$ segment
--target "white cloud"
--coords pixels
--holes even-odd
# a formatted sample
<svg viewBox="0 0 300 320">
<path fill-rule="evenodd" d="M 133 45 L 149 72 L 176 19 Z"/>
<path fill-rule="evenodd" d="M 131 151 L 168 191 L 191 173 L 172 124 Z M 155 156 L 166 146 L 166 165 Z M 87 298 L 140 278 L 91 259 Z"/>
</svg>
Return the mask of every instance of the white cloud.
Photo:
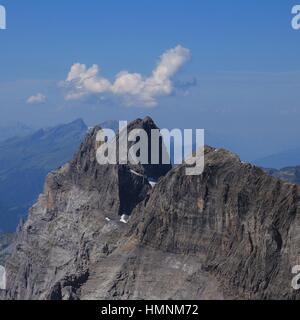
<svg viewBox="0 0 300 320">
<path fill-rule="evenodd" d="M 94 64 L 91 68 L 87 68 L 85 65 L 77 63 L 72 66 L 67 78 L 66 82 L 71 83 L 72 85 L 72 90 L 66 95 L 66 99 L 69 100 L 77 99 L 87 94 L 94 94 L 106 92 L 109 90 L 111 85 L 109 81 L 99 76 L 100 71 L 98 66 Z"/>
<path fill-rule="evenodd" d="M 179 45 L 178 46 L 165 52 L 161 57 L 156 67 L 150 77 L 145 77 L 138 73 L 130 73 L 127 71 L 123 71 L 116 75 L 114 82 L 112 83 L 107 79 L 101 76 L 100 69 L 96 64 L 89 68 L 86 65 L 77 63 L 72 66 L 67 78 L 63 83 L 67 90 L 65 97 L 66 100 L 76 100 L 88 95 L 108 93 L 118 96 L 124 99 L 128 105 L 156 106 L 158 97 L 167 96 L 172 94 L 174 90 L 174 85 L 171 79 L 190 58 L 191 54 L 189 50 Z"/>
<path fill-rule="evenodd" d="M 30 104 L 40 104 L 45 103 L 47 99 L 46 96 L 40 93 L 37 94 L 32 96 L 31 96 L 27 99 L 27 103 Z"/>
</svg>

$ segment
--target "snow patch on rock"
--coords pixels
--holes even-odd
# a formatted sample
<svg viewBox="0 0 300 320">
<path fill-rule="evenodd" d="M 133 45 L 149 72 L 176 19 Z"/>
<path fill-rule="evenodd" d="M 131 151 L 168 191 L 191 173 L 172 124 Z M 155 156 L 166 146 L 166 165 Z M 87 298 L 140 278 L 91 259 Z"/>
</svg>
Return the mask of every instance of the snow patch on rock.
<svg viewBox="0 0 300 320">
<path fill-rule="evenodd" d="M 152 188 L 153 188 L 157 185 L 158 181 L 157 180 L 152 178 L 148 178 L 148 181 Z"/>
<path fill-rule="evenodd" d="M 121 216 L 120 222 L 127 224 L 129 220 L 129 216 L 124 214 L 124 215 Z"/>
</svg>

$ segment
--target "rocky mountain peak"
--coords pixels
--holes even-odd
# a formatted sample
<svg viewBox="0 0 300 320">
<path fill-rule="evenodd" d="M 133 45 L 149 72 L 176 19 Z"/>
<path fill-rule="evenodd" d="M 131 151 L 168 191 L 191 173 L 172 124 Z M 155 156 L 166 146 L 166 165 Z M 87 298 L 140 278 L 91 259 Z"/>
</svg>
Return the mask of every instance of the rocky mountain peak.
<svg viewBox="0 0 300 320">
<path fill-rule="evenodd" d="M 127 132 L 127 136 L 132 130 L 139 129 L 143 129 L 147 133 L 148 137 L 148 160 L 149 164 L 145 164 L 133 165 L 130 163 L 128 163 L 127 168 L 131 169 L 137 173 L 143 175 L 145 179 L 150 178 L 158 179 L 163 176 L 172 169 L 172 164 L 167 164 L 165 165 L 161 163 L 161 158 L 159 164 L 151 165 L 151 130 L 159 129 L 154 122 L 149 116 L 144 119 L 138 119 L 130 123 L 129 123 L 127 127 L 122 129 L 121 133 L 117 133 L 116 138 L 117 155 L 117 159 L 119 159 L 119 153 L 120 135 L 122 135 L 125 129 Z M 72 166 L 77 168 L 77 170 L 83 170 L 85 173 L 91 169 L 99 168 L 98 167 L 96 156 L 97 148 L 99 147 L 99 143 L 96 138 L 98 133 L 103 128 L 99 125 L 93 128 L 87 135 L 79 150 L 71 163 Z M 129 150 L 138 140 L 135 142 L 128 142 L 127 150 Z M 164 145 L 161 138 L 160 145 L 160 155 L 164 146 Z"/>
<path fill-rule="evenodd" d="M 20 227 L 13 252 L 6 265 L 7 277 L 7 297 L 15 299 L 236 299 L 300 299 L 299 293 L 291 287 L 292 267 L 298 264 L 300 219 L 300 187 L 270 177 L 257 167 L 241 162 L 237 156 L 225 150 L 205 147 L 205 170 L 201 176 L 189 176 L 185 174 L 186 165 L 174 167 L 161 177 L 155 187 L 151 188 L 146 176 L 138 174 L 129 165 L 114 165 L 100 166 L 95 159 L 95 128 L 87 137 L 73 161 L 48 176 L 44 193 L 30 211 L 29 219 Z M 130 124 L 128 128 L 142 127 L 148 130 L 155 126 L 150 119 L 139 119 Z"/>
</svg>

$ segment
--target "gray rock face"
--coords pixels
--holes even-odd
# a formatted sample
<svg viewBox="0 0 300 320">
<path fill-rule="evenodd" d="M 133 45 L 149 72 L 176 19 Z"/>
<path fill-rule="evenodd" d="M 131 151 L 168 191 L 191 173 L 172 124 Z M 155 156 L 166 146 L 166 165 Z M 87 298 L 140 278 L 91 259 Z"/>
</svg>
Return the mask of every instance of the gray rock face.
<svg viewBox="0 0 300 320">
<path fill-rule="evenodd" d="M 148 164 L 144 165 L 133 165 L 129 162 L 129 167 L 136 172 L 150 178 L 158 179 L 168 173 L 173 167 L 169 164 L 162 164 L 162 151 L 166 151 L 165 146 L 160 138 L 159 153 L 159 165 L 151 165 L 151 153 L 152 155 L 151 148 L 151 130 L 159 129 L 154 122 L 150 117 L 146 117 L 144 120 L 138 119 L 130 123 L 125 129 L 120 131 L 122 132 L 117 137 L 117 146 L 120 142 L 120 135 L 123 136 L 124 130 L 127 130 L 127 134 L 135 129 L 139 130 L 140 129 L 144 130 L 148 136 Z M 134 145 L 134 142 L 128 142 L 128 150 Z"/>
<path fill-rule="evenodd" d="M 20 227 L 15 244 L 15 248 L 11 257 L 7 263 L 8 277 L 8 298 L 17 299 L 73 299 L 78 298 L 81 285 L 89 278 L 90 265 L 98 262 L 101 257 L 106 256 L 115 248 L 121 232 L 126 226 L 119 221 L 122 215 L 130 215 L 133 208 L 146 197 L 151 188 L 146 176 L 133 174 L 129 165 L 112 165 L 100 166 L 96 159 L 96 135 L 100 128 L 96 127 L 89 134 L 74 159 L 55 172 L 49 174 L 46 181 L 44 193 L 35 205 L 31 208 L 28 220 Z M 148 118 L 144 120 L 138 120 L 131 124 L 128 128 L 156 128 L 152 120 Z M 150 170 L 158 177 L 172 166 L 156 166 Z M 147 169 L 137 166 L 136 171 L 145 173 Z"/>
<path fill-rule="evenodd" d="M 209 273 L 222 288 L 224 297 L 243 299 L 292 299 L 300 297 L 299 293 L 291 288 L 292 268 L 299 263 L 300 237 L 300 188 L 265 175 L 262 170 L 247 164 L 242 164 L 236 156 L 226 151 L 207 148 L 205 172 L 200 177 L 188 177 L 184 175 L 184 166 L 172 170 L 154 190 L 149 200 L 138 207 L 134 213 L 132 232 L 135 233 L 142 246 L 186 256 L 199 256 L 199 272 L 204 271 Z"/>
<path fill-rule="evenodd" d="M 11 253 L 13 245 L 14 235 L 15 234 L 5 233 L 0 233 L 0 265 L 4 265 L 6 261 L 6 260 Z"/>
<path fill-rule="evenodd" d="M 300 252 L 300 188 L 268 176 L 261 170 L 250 165 L 241 163 L 238 157 L 226 151 L 206 147 L 205 171 L 200 177 L 185 176 L 185 164 L 170 170 L 158 166 L 149 169 L 158 176 L 165 174 L 152 189 L 146 178 L 132 174 L 130 166 L 98 166 L 95 157 L 95 129 L 87 138 L 74 160 L 47 178 L 44 193 L 30 211 L 29 218 L 19 230 L 13 253 L 6 265 L 7 279 L 7 289 L 6 298 L 11 299 L 235 299 L 299 299 L 299 293 L 292 289 L 292 267 L 298 264 Z M 133 126 L 154 126 L 152 119 L 136 121 Z M 128 225 L 119 221 L 123 213 L 131 216 Z M 134 168 L 146 175 L 147 168 Z"/>
</svg>

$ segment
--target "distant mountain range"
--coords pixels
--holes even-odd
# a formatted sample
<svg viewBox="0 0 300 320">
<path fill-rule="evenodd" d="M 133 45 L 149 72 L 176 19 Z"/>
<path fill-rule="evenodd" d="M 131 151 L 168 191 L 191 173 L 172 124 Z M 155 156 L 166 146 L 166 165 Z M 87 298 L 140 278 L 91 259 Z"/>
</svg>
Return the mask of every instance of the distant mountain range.
<svg viewBox="0 0 300 320">
<path fill-rule="evenodd" d="M 254 164 L 263 168 L 268 168 L 264 169 L 268 174 L 279 179 L 296 184 L 300 184 L 300 149 L 295 149 L 287 150 L 287 151 L 276 154 L 254 161 Z"/>
<path fill-rule="evenodd" d="M 265 169 L 266 172 L 272 176 L 285 181 L 297 184 L 300 184 L 300 166 L 295 166 L 297 167 L 287 167 L 279 170 L 275 169 Z"/>
<path fill-rule="evenodd" d="M 0 142 L 0 231 L 15 231 L 16 228 L 21 218 L 26 217 L 28 210 L 42 192 L 45 179 L 48 173 L 64 164 L 72 158 L 89 129 L 83 120 L 79 119 L 70 123 L 56 126 L 52 128 L 42 129 L 28 135 L 24 136 L 27 126 L 22 126 L 25 130 L 14 131 L 16 133 L 19 132 L 19 136 Z M 108 121 L 101 124 L 103 128 L 118 130 L 118 121 Z M 14 130 L 10 130 L 11 134 Z"/>
<path fill-rule="evenodd" d="M 17 122 L 19 123 L 12 124 L 10 125 L 0 126 L 0 142 L 8 139 L 14 137 L 23 137 L 27 135 L 32 134 L 34 131 L 34 129 L 24 124 Z"/>
<path fill-rule="evenodd" d="M 89 129 L 83 120 L 79 119 L 68 124 L 64 124 L 51 128 L 45 129 L 41 129 L 31 134 L 24 136 L 26 131 L 20 130 L 20 136 L 16 137 L 0 142 L 0 231 L 14 231 L 21 218 L 26 217 L 28 210 L 42 192 L 45 179 L 48 173 L 64 164 L 72 158 Z M 118 122 L 114 121 L 108 121 L 101 124 L 102 127 L 117 130 L 118 126 Z"/>
<path fill-rule="evenodd" d="M 255 160 L 253 164 L 266 168 L 272 168 L 279 169 L 294 166 L 298 166 L 300 163 L 300 148 L 294 148 L 296 149 L 291 149 L 275 154 L 259 159 Z"/>
<path fill-rule="evenodd" d="M 70 159 L 82 140 L 86 133 L 88 128 L 82 120 L 77 120 L 73 122 L 65 125 L 61 125 L 48 129 L 41 129 L 34 133 L 24 137 L 15 137 L 0 143 L 0 231 L 14 231 L 20 219 L 26 215 L 29 208 L 37 198 L 42 191 L 45 178 L 50 171 L 60 166 Z"/>
</svg>

